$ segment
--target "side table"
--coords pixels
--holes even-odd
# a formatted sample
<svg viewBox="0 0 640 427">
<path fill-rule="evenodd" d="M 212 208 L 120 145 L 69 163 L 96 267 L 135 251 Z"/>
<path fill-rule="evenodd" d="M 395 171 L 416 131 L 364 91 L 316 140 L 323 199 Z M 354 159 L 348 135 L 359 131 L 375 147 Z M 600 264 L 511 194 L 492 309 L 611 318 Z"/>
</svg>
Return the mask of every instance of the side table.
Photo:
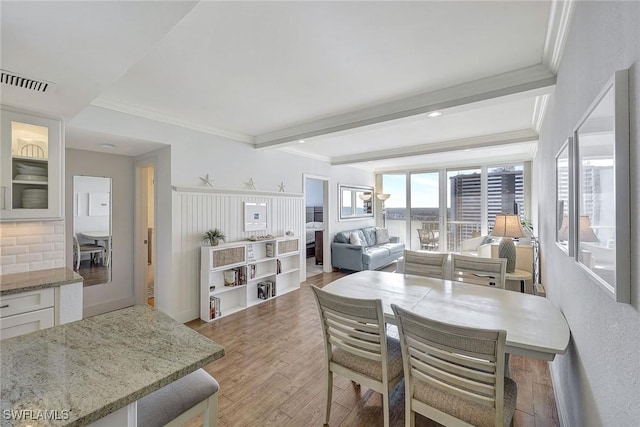
<svg viewBox="0 0 640 427">
<path fill-rule="evenodd" d="M 525 280 L 531 280 L 533 277 L 532 273 L 524 270 L 515 269 L 514 272 L 505 274 L 505 280 L 519 280 L 521 285 L 521 293 L 525 292 Z"/>
</svg>

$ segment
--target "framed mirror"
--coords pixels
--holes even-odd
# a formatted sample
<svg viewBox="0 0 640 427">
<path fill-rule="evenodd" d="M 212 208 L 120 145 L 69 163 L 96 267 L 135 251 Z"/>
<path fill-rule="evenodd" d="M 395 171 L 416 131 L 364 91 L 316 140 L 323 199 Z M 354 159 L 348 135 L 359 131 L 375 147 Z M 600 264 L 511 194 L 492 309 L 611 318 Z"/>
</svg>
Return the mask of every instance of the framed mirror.
<svg viewBox="0 0 640 427">
<path fill-rule="evenodd" d="M 576 209 L 575 218 L 576 236 L 575 259 L 589 274 L 604 291 L 616 301 L 630 303 L 630 216 L 629 193 L 629 125 L 628 74 L 625 70 L 617 72 L 598 95 L 575 130 L 574 136 L 576 148 Z"/>
<path fill-rule="evenodd" d="M 73 176 L 73 268 L 83 277 L 85 286 L 110 283 L 112 279 L 112 182 L 111 178 L 87 176 Z"/>
<path fill-rule="evenodd" d="M 373 187 L 361 186 L 356 186 L 339 184 L 339 220 L 359 219 L 369 217 L 373 217 Z"/>
<path fill-rule="evenodd" d="M 572 177 L 573 169 L 572 165 L 573 153 L 573 138 L 569 137 L 564 143 L 556 156 L 556 244 L 568 255 L 573 256 L 574 251 L 572 238 L 574 234 L 573 207 L 573 175 Z"/>
</svg>

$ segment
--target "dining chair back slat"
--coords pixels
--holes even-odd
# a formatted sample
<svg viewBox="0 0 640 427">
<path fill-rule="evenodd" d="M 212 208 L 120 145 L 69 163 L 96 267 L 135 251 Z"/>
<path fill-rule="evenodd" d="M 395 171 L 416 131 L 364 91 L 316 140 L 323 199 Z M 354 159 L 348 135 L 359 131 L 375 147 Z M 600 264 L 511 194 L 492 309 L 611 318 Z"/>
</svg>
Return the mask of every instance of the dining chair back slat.
<svg viewBox="0 0 640 427">
<path fill-rule="evenodd" d="M 503 289 L 505 288 L 506 268 L 506 259 L 502 258 L 486 258 L 452 254 L 452 276 L 453 280 L 460 281 L 467 283 L 489 286 L 493 286 Z"/>
<path fill-rule="evenodd" d="M 404 267 L 404 273 L 409 274 L 444 279 L 446 270 L 446 265 L 449 254 L 445 253 L 416 251 L 405 250 L 403 255 Z"/>
</svg>

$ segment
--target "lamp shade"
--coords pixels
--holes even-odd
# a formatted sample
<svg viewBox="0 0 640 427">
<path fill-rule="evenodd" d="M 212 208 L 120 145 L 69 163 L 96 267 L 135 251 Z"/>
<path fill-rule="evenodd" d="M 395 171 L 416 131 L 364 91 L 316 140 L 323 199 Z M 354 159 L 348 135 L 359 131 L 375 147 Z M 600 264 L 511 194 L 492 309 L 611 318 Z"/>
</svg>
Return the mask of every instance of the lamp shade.
<svg viewBox="0 0 640 427">
<path fill-rule="evenodd" d="M 591 227 L 590 220 L 588 216 L 580 216 L 579 225 L 579 234 L 578 234 L 580 242 L 598 242 L 599 240 Z"/>
<path fill-rule="evenodd" d="M 569 225 L 568 216 L 563 216 L 561 225 L 557 233 L 557 237 L 558 241 L 568 241 L 569 239 Z"/>
<path fill-rule="evenodd" d="M 519 215 L 497 214 L 495 218 L 495 224 L 490 234 L 491 236 L 500 237 L 527 237 L 521 225 L 521 221 Z"/>
<path fill-rule="evenodd" d="M 370 200 L 372 196 L 371 193 L 365 193 L 363 194 L 359 194 L 359 196 L 358 196 L 361 200 L 366 201 Z"/>
<path fill-rule="evenodd" d="M 384 201 L 385 201 L 390 198 L 391 195 L 387 193 L 379 193 L 375 195 L 379 200 Z"/>
</svg>

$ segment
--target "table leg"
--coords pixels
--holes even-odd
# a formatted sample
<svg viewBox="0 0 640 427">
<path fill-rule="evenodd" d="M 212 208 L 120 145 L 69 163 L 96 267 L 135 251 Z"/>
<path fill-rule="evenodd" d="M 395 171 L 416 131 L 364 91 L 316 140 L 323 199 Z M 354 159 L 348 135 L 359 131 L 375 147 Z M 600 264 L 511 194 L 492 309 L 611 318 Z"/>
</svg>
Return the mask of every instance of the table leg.
<svg viewBox="0 0 640 427">
<path fill-rule="evenodd" d="M 521 280 L 521 293 L 525 293 L 525 281 L 523 280 Z"/>
</svg>

